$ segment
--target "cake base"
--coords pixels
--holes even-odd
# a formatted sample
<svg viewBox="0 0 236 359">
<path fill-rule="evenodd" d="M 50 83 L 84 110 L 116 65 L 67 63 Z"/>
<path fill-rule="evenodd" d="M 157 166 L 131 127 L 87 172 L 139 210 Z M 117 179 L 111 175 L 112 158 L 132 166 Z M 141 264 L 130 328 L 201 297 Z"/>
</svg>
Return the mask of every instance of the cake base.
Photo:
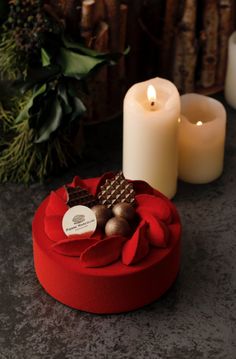
<svg viewBox="0 0 236 359">
<path fill-rule="evenodd" d="M 173 283 L 178 273 L 180 264 L 180 236 L 172 238 L 167 248 L 152 248 L 148 256 L 139 263 L 131 266 L 126 266 L 120 260 L 108 266 L 97 268 L 86 268 L 81 265 L 79 258 L 63 256 L 51 250 L 51 241 L 46 234 L 44 230 L 44 220 L 45 212 L 49 198 L 48 196 L 41 204 L 36 212 L 33 222 L 33 240 L 34 262 L 35 269 L 38 279 L 45 291 L 57 300 L 68 306 L 84 311 L 94 313 L 117 313 L 131 311 L 148 304 L 158 299 Z"/>
</svg>

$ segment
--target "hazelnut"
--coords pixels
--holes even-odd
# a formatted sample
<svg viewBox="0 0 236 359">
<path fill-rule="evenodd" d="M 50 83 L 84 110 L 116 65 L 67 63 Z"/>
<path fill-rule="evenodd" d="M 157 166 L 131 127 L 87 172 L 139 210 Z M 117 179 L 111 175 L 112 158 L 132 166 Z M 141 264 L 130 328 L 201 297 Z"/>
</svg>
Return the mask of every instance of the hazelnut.
<svg viewBox="0 0 236 359">
<path fill-rule="evenodd" d="M 95 213 L 97 221 L 97 226 L 101 228 L 103 228 L 109 219 L 110 218 L 112 217 L 112 211 L 104 205 L 96 205 L 91 208 L 94 213 Z"/>
<path fill-rule="evenodd" d="M 124 202 L 125 203 L 119 203 L 114 206 L 112 210 L 114 215 L 117 216 L 122 217 L 129 221 L 134 219 L 136 214 L 136 212 L 132 205 Z"/>
<path fill-rule="evenodd" d="M 124 218 L 120 217 L 114 217 L 110 219 L 109 219 L 105 227 L 105 234 L 108 236 L 116 235 L 120 235 L 125 237 L 129 235 L 131 231 L 131 229 L 128 223 Z"/>
</svg>

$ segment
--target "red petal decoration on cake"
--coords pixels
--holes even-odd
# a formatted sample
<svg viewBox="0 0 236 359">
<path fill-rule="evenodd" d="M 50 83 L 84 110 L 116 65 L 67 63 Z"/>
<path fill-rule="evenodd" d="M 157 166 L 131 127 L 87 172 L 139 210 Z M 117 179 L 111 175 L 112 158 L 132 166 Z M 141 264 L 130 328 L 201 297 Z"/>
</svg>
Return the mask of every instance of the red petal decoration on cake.
<svg viewBox="0 0 236 359">
<path fill-rule="evenodd" d="M 141 216 L 142 219 L 145 219 L 146 214 L 151 214 L 157 217 L 162 221 L 167 223 L 171 223 L 172 219 L 172 212 L 170 207 L 165 199 L 159 198 L 154 196 L 154 195 L 145 194 L 141 194 L 136 196 L 137 206 L 137 210 L 136 208 L 137 213 Z"/>
<path fill-rule="evenodd" d="M 127 241 L 123 247 L 122 254 L 122 262 L 126 265 L 132 265 L 138 262 L 142 259 L 148 254 L 149 250 L 149 243 L 147 237 L 148 224 L 146 222 L 142 222 L 133 235 L 131 239 Z"/>
<path fill-rule="evenodd" d="M 120 236 L 112 236 L 100 241 L 99 241 L 87 249 L 82 253 L 80 258 L 81 264 L 85 267 L 100 267 L 105 266 L 115 261 L 120 257 L 123 244 L 128 239 Z"/>
<path fill-rule="evenodd" d="M 61 196 L 64 202 L 66 203 L 67 201 L 67 196 L 68 198 L 67 192 L 65 186 L 62 188 Z"/>
<path fill-rule="evenodd" d="M 164 194 L 157 190 L 153 188 L 153 194 L 157 197 L 159 197 L 165 200 L 166 201 L 168 201 L 168 203 L 172 203 L 171 202 Z"/>
<path fill-rule="evenodd" d="M 74 188 L 78 186 L 83 187 L 81 188 L 86 188 L 85 184 L 84 184 L 83 180 L 81 180 L 79 176 L 75 176 L 73 179 L 73 180 L 69 186 Z"/>
<path fill-rule="evenodd" d="M 149 240 L 150 244 L 151 244 L 156 247 L 160 247 L 163 248 L 167 247 L 168 243 L 169 236 L 170 234 L 169 229 L 164 222 L 155 218 L 154 216 L 146 214 L 148 215 L 145 218 L 149 225 L 147 229 L 146 234 Z"/>
<path fill-rule="evenodd" d="M 181 224 L 179 223 L 174 223 L 169 225 L 169 230 L 171 234 L 171 238 L 176 239 L 174 240 L 178 240 L 179 236 L 180 238 L 181 230 Z"/>
<path fill-rule="evenodd" d="M 171 202 L 169 202 L 172 213 L 172 219 L 171 224 L 174 223 L 179 222 L 181 225 L 180 217 L 173 203 Z"/>
<path fill-rule="evenodd" d="M 68 237 L 68 239 L 63 240 L 52 245 L 52 249 L 58 253 L 66 256 L 79 257 L 85 250 L 93 245 L 98 242 L 98 239 L 88 238 L 81 238 L 81 236 L 70 236 L 72 237 Z"/>
<path fill-rule="evenodd" d="M 96 186 L 99 180 L 100 179 L 95 179 L 91 178 L 93 179 L 86 179 L 86 188 L 91 194 L 95 196 L 96 194 Z"/>
<path fill-rule="evenodd" d="M 146 193 L 147 194 L 153 195 L 153 190 L 152 188 L 147 182 L 139 180 L 135 180 L 130 182 L 134 185 L 133 186 L 134 190 L 137 195 L 140 194 Z"/>
<path fill-rule="evenodd" d="M 45 231 L 48 237 L 56 243 L 52 246 L 54 251 L 63 255 L 75 257 L 81 256 L 81 264 L 86 267 L 98 267 L 105 266 L 119 259 L 122 251 L 122 260 L 124 264 L 131 265 L 138 262 L 148 254 L 150 244 L 156 247 L 165 248 L 168 244 L 169 238 L 178 239 L 180 235 L 181 227 L 179 223 L 179 218 L 174 206 L 162 194 L 155 190 L 145 182 L 139 181 L 130 181 L 133 185 L 136 195 L 137 206 L 136 209 L 137 213 L 140 218 L 140 223 L 138 227 L 130 240 L 119 236 L 106 237 L 102 241 L 103 233 L 96 231 L 90 238 L 88 234 L 78 235 L 67 237 L 62 228 L 62 220 L 63 216 L 68 209 L 66 204 L 67 194 L 64 187 L 56 192 L 51 192 L 46 210 L 46 214 L 44 222 Z M 82 180 L 76 175 L 69 185 L 71 187 L 80 187 L 88 190 L 91 194 L 95 195 L 103 184 L 114 177 L 114 173 L 107 173 L 99 178 L 94 178 Z"/>
<path fill-rule="evenodd" d="M 48 204 L 46 210 L 46 216 L 63 216 L 66 211 L 68 210 L 68 206 L 66 204 L 63 200 L 56 192 L 52 191 L 50 195 Z"/>
<path fill-rule="evenodd" d="M 100 177 L 94 178 L 90 178 L 83 180 L 82 180 L 77 176 L 75 176 L 70 186 L 74 187 L 79 186 L 88 190 L 91 194 L 95 196 L 97 191 L 98 187 L 105 182 L 106 179 L 111 178 L 115 175 L 111 172 L 109 172 L 104 174 Z"/>
<path fill-rule="evenodd" d="M 104 238 L 105 234 L 103 230 L 97 227 L 95 232 L 93 234 L 91 238 L 93 239 L 102 240 Z"/>
<path fill-rule="evenodd" d="M 53 241 L 57 242 L 58 241 L 65 240 L 67 237 L 64 232 L 62 226 L 62 217 L 60 216 L 45 216 L 44 221 L 44 227 L 46 235 Z"/>
</svg>

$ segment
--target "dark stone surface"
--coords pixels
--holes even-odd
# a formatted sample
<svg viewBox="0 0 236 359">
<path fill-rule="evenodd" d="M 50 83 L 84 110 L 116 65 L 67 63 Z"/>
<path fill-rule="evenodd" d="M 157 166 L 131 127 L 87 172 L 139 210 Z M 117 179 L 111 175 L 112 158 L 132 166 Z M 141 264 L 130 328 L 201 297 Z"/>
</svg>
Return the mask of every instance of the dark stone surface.
<svg viewBox="0 0 236 359">
<path fill-rule="evenodd" d="M 228 124 L 224 175 L 212 184 L 198 186 L 181 183 L 174 201 L 182 217 L 183 226 L 181 271 L 175 284 L 160 300 L 135 312 L 118 315 L 93 315 L 71 309 L 57 302 L 46 294 L 38 283 L 33 268 L 31 234 L 31 222 L 36 208 L 51 188 L 55 188 L 70 180 L 74 174 L 79 174 L 83 177 L 95 176 L 107 171 L 121 168 L 121 133 L 120 122 L 109 123 L 87 129 L 87 155 L 75 169 L 60 177 L 52 179 L 47 185 L 36 184 L 26 188 L 22 185 L 9 184 L 0 186 L 0 314 L 0 358 L 56 358 L 188 358 L 236 358 L 236 223 L 236 112 L 228 108 L 229 119 Z M 104 146 L 104 138 L 109 145 Z"/>
</svg>

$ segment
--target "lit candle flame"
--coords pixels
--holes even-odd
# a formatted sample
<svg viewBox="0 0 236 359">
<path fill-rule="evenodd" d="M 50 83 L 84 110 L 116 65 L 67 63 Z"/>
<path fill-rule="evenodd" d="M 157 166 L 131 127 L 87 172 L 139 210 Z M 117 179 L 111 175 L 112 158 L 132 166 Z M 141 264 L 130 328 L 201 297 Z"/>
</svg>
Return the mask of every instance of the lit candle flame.
<svg viewBox="0 0 236 359">
<path fill-rule="evenodd" d="M 156 99 L 156 91 L 153 85 L 149 85 L 147 89 L 147 97 L 149 102 L 152 107 L 155 105 Z"/>
<path fill-rule="evenodd" d="M 203 124 L 203 122 L 201 121 L 199 121 L 195 124 L 198 126 L 202 126 Z"/>
</svg>

